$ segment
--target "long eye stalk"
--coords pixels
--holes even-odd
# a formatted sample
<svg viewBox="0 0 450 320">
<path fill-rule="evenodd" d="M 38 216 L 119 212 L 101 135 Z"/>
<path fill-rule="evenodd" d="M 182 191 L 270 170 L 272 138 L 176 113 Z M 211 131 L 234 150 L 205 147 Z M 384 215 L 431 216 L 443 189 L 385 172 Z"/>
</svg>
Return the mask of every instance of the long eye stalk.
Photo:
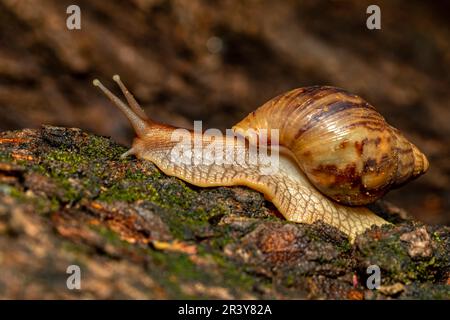
<svg viewBox="0 0 450 320">
<path fill-rule="evenodd" d="M 148 123 L 150 120 L 146 115 L 133 96 L 121 81 L 119 75 L 114 75 L 113 80 L 118 84 L 127 100 L 130 106 L 128 106 L 119 98 L 115 95 L 108 89 L 97 79 L 93 79 L 93 85 L 99 87 L 100 89 L 113 103 L 116 106 L 120 109 L 130 122 L 136 132 L 137 136 L 144 136 L 148 129 Z"/>
</svg>

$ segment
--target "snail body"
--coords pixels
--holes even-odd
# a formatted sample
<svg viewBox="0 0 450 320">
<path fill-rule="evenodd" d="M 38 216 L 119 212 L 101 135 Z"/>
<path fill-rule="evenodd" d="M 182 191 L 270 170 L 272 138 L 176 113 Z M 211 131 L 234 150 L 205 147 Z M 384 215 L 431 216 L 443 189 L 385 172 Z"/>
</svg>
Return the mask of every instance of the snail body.
<svg viewBox="0 0 450 320">
<path fill-rule="evenodd" d="M 165 174 L 177 177 L 196 186 L 205 187 L 243 185 L 262 192 L 267 199 L 272 202 L 287 220 L 310 224 L 320 220 L 337 228 L 353 239 L 372 225 L 382 225 L 388 223 L 361 205 L 373 202 L 389 190 L 418 176 L 427 170 L 428 164 L 426 157 L 396 129 L 390 126 L 376 110 L 361 98 L 334 87 L 311 87 L 296 89 L 272 99 L 232 127 L 237 136 L 230 135 L 220 136 L 194 131 L 187 131 L 187 138 L 181 141 L 173 138 L 178 128 L 155 122 L 148 118 L 118 76 L 114 76 L 128 102 L 129 107 L 95 79 L 94 82 L 128 118 L 137 135 L 130 150 L 122 156 L 133 154 L 139 158 L 153 162 Z M 173 162 L 172 151 L 183 143 L 188 151 L 196 142 L 206 147 L 211 141 L 220 142 L 224 154 L 235 153 L 246 161 L 217 162 L 199 161 Z M 257 157 L 258 148 L 253 148 L 248 132 L 254 132 L 258 135 L 263 129 L 279 131 L 279 147 L 278 170 L 268 173 L 262 165 L 248 160 Z M 193 151 L 188 156 L 194 160 L 195 155 Z M 273 137 L 268 135 L 269 144 Z"/>
</svg>

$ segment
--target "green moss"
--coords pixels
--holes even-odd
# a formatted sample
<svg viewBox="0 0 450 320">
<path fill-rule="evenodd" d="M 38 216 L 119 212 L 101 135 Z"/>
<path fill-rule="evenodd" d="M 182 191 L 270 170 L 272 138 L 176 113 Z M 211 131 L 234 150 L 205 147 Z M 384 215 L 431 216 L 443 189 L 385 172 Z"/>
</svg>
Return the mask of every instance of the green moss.
<svg viewBox="0 0 450 320">
<path fill-rule="evenodd" d="M 132 245 L 128 242 L 124 240 L 122 240 L 119 234 L 107 227 L 102 225 L 90 225 L 90 229 L 94 231 L 100 235 L 105 241 L 111 244 L 115 247 L 129 249 L 133 248 L 132 247 Z"/>
<path fill-rule="evenodd" d="M 100 193 L 98 200 L 107 202 L 120 201 L 133 202 L 137 200 L 148 200 L 154 202 L 157 200 L 157 193 L 155 189 L 150 185 L 138 185 L 129 181 L 123 181 L 122 183 L 118 183 L 108 188 Z"/>
<path fill-rule="evenodd" d="M 84 197 L 91 198 L 97 196 L 102 185 L 102 181 L 110 177 L 109 176 L 105 162 L 116 159 L 126 150 L 108 139 L 94 136 L 90 136 L 81 142 L 77 150 L 69 144 L 62 144 L 57 148 L 52 149 L 47 153 L 42 155 L 42 161 L 32 166 L 32 170 L 46 175 L 54 180 L 60 189 L 60 200 L 64 202 L 75 202 Z"/>
<path fill-rule="evenodd" d="M 233 288 L 240 288 L 249 290 L 253 287 L 255 283 L 255 279 L 259 278 L 254 278 L 250 276 L 243 270 L 245 266 L 240 266 L 224 257 L 222 252 L 220 251 L 213 255 L 215 261 L 220 267 L 224 271 L 223 275 L 226 280 L 225 280 L 228 285 Z"/>
<path fill-rule="evenodd" d="M 60 246 L 61 250 L 62 250 L 71 254 L 81 257 L 85 255 L 88 255 L 92 253 L 93 249 L 84 244 L 80 243 L 74 243 L 67 240 L 63 239 L 61 244 Z"/>
<path fill-rule="evenodd" d="M 210 268 L 197 265 L 184 253 L 161 252 L 149 249 L 148 254 L 152 261 L 152 270 L 148 271 L 153 275 L 158 274 L 156 278 L 164 287 L 169 289 L 178 299 L 199 299 L 212 298 L 207 293 L 193 296 L 188 295 L 182 291 L 178 284 L 183 283 L 201 283 L 206 286 L 216 286 L 226 288 L 236 294 L 246 291 L 250 291 L 253 287 L 255 283 L 255 279 L 248 275 L 239 267 L 221 257 L 217 251 L 217 255 L 213 255 L 198 252 L 200 256 L 213 258 L 219 267 Z"/>
<path fill-rule="evenodd" d="M 144 251 L 151 261 L 151 267 L 147 270 L 151 277 L 158 281 L 163 288 L 169 293 L 169 295 L 178 299 L 194 299 L 199 297 L 186 294 L 179 285 L 181 283 L 185 283 L 190 281 L 203 283 L 211 280 L 205 272 L 191 261 L 187 255 L 181 253 L 169 252 L 161 252 L 148 248 Z"/>
<path fill-rule="evenodd" d="M 177 212 L 171 211 L 162 217 L 163 221 L 167 224 L 172 235 L 177 238 L 182 239 L 190 239 L 194 238 L 196 233 L 202 233 L 202 229 L 203 230 L 209 226 L 207 219 L 201 219 L 201 214 L 197 215 L 182 210 Z"/>
<path fill-rule="evenodd" d="M 8 195 L 16 199 L 19 203 L 24 204 L 31 204 L 37 214 L 44 214 L 54 212 L 58 210 L 60 206 L 58 201 L 54 198 L 48 198 L 43 196 L 29 195 L 13 186 L 2 184 L 0 184 L 0 192 Z"/>
<path fill-rule="evenodd" d="M 340 253 L 347 253 L 351 251 L 353 247 L 351 243 L 347 240 L 343 241 L 342 241 L 337 244 L 337 249 L 338 249 Z"/>
<path fill-rule="evenodd" d="M 65 175 L 71 175 L 77 173 L 82 165 L 86 165 L 88 160 L 84 156 L 80 154 L 75 152 L 71 152 L 57 149 L 47 154 L 47 160 L 56 163 L 63 164 L 54 168 L 60 169 L 59 172 L 64 172 Z"/>
<path fill-rule="evenodd" d="M 5 150 L 0 150 L 0 162 L 6 162 L 8 163 L 12 162 L 13 159 L 10 153 L 8 152 L 3 151 Z"/>
<path fill-rule="evenodd" d="M 382 240 L 365 243 L 362 250 L 371 264 L 376 264 L 382 269 L 386 279 L 391 280 L 388 282 L 394 282 L 399 281 L 406 284 L 409 284 L 415 281 L 435 281 L 436 272 L 434 271 L 443 267 L 442 262 L 437 260 L 435 256 L 430 258 L 412 259 L 409 255 L 406 245 L 399 240 L 399 235 L 392 235 L 391 237 Z"/>
<path fill-rule="evenodd" d="M 124 176 L 120 176 L 117 180 L 111 180 L 111 176 L 105 173 L 105 161 L 117 161 L 119 157 L 126 149 L 117 145 L 110 140 L 102 137 L 88 136 L 78 143 L 77 151 L 69 144 L 63 144 L 57 149 L 53 149 L 45 155 L 44 161 L 37 166 L 36 171 L 46 174 L 55 180 L 62 192 L 61 201 L 77 201 L 84 197 L 95 196 L 100 200 L 107 202 L 120 201 L 133 202 L 139 200 L 146 200 L 156 204 L 161 207 L 176 212 L 181 221 L 188 225 L 206 221 L 212 216 L 225 213 L 226 207 L 214 208 L 208 210 L 194 205 L 198 193 L 179 180 L 172 178 L 167 178 L 157 170 L 145 173 L 141 168 L 131 167 L 126 171 Z"/>
<path fill-rule="evenodd" d="M 43 214 L 52 213 L 60 209 L 60 205 L 56 198 L 53 197 L 49 199 L 47 198 L 42 197 L 38 197 L 36 202 L 35 203 L 35 207 L 37 212 Z"/>
<path fill-rule="evenodd" d="M 226 225 L 224 225 L 220 227 L 220 236 L 215 237 L 211 239 L 208 243 L 214 251 L 222 252 L 223 249 L 228 245 L 235 242 L 237 240 L 238 240 L 231 232 L 230 227 Z"/>
<path fill-rule="evenodd" d="M 429 283 L 422 283 L 420 284 L 416 283 L 410 286 L 405 294 L 400 299 L 404 299 L 433 300 L 449 300 L 450 296 L 450 286 L 445 284 L 437 284 L 427 282 Z"/>
<path fill-rule="evenodd" d="M 127 149 L 115 143 L 110 139 L 98 136 L 92 135 L 88 137 L 87 141 L 80 146 L 79 150 L 82 155 L 90 159 L 115 160 L 119 159 L 120 155 L 124 153 Z"/>
<path fill-rule="evenodd" d="M 208 294 L 191 296 L 185 293 L 179 285 L 182 283 L 189 285 L 189 283 L 201 283 L 206 286 L 216 286 L 223 287 L 237 294 L 242 290 L 249 291 L 253 288 L 255 281 L 253 277 L 245 273 L 242 268 L 222 257 L 223 253 L 219 246 L 212 246 L 208 243 L 203 243 L 198 245 L 198 255 L 213 260 L 218 266 L 218 268 L 212 268 L 195 264 L 187 254 L 181 253 L 155 250 L 148 247 L 134 246 L 120 239 L 119 235 L 115 232 L 105 227 L 93 226 L 91 227 L 107 241 L 115 246 L 123 247 L 138 254 L 144 254 L 148 256 L 151 262 L 151 267 L 148 271 L 170 294 L 170 296 L 180 299 L 187 299 L 212 298 Z M 231 242 L 227 234 L 222 237 L 218 237 L 226 242 Z M 178 224 L 182 226 L 185 225 L 182 216 L 179 216 Z M 217 240 L 216 236 L 213 240 Z"/>
<path fill-rule="evenodd" d="M 433 232 L 432 235 L 433 240 L 439 243 L 439 244 L 443 242 L 443 240 L 438 232 Z"/>
<path fill-rule="evenodd" d="M 24 201 L 26 200 L 25 194 L 16 188 L 16 187 L 4 184 L 0 184 L 0 191 L 5 194 L 9 195 L 19 200 Z"/>
<path fill-rule="evenodd" d="M 286 287 L 291 287 L 295 285 L 297 276 L 293 273 L 289 273 L 285 278 L 284 276 L 283 282 Z"/>
<path fill-rule="evenodd" d="M 372 264 L 378 265 L 386 273 L 389 278 L 401 278 L 400 281 L 407 282 L 410 276 L 404 273 L 404 268 L 408 263 L 409 258 L 405 249 L 401 247 L 398 237 L 394 237 L 397 239 L 390 239 L 393 237 L 379 241 L 374 241 L 370 243 L 366 243 L 364 250 Z"/>
<path fill-rule="evenodd" d="M 167 177 L 154 167 L 150 166 L 148 171 L 146 166 L 139 163 L 132 163 L 124 173 L 113 176 L 108 168 L 108 162 L 113 169 L 117 164 L 119 157 L 126 149 L 117 145 L 110 140 L 102 137 L 90 136 L 84 136 L 76 143 L 77 149 L 70 143 L 62 144 L 42 156 L 43 161 L 34 166 L 34 170 L 52 178 L 59 188 L 58 197 L 61 202 L 76 202 L 84 198 L 93 198 L 110 203 L 116 201 L 134 202 L 140 200 L 146 200 L 169 212 L 166 219 L 171 229 L 177 237 L 185 238 L 187 234 L 194 234 L 198 231 L 209 226 L 208 219 L 214 216 L 226 214 L 229 210 L 223 205 L 219 205 L 206 209 L 196 202 L 200 194 L 178 179 Z"/>
</svg>

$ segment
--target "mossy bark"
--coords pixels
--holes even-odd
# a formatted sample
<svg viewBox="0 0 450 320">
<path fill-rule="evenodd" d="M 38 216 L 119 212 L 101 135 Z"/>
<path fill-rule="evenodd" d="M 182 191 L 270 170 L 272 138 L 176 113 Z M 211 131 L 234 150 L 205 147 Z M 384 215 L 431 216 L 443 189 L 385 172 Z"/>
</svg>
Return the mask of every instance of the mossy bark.
<svg viewBox="0 0 450 320">
<path fill-rule="evenodd" d="M 107 138 L 88 134 L 80 130 L 46 126 L 41 129 L 5 132 L 0 135 L 0 278 L 0 298 L 203 298 L 244 299 L 278 298 L 382 299 L 389 298 L 448 299 L 450 295 L 449 227 L 430 226 L 393 215 L 389 205 L 381 203 L 373 207 L 395 224 L 369 230 L 352 245 L 345 236 L 332 227 L 319 223 L 313 225 L 297 224 L 285 221 L 271 204 L 265 201 L 261 194 L 246 188 L 197 188 L 160 172 L 153 164 L 133 158 L 122 159 L 118 156 L 127 149 Z M 66 285 L 68 266 L 76 264 L 81 268 L 81 290 L 69 290 Z M 375 264 L 381 269 L 381 286 L 377 291 L 366 288 L 367 268 Z"/>
</svg>

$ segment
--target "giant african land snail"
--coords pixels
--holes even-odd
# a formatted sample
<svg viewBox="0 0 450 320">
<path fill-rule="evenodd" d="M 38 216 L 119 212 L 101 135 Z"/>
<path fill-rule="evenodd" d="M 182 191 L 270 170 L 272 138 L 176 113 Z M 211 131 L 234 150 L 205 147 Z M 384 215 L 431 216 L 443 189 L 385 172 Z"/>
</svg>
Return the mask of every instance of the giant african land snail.
<svg viewBox="0 0 450 320">
<path fill-rule="evenodd" d="M 98 81 L 94 79 L 94 85 L 98 86 L 127 117 L 137 134 L 132 147 L 125 155 L 134 154 L 139 158 L 149 160 L 165 173 L 200 187 L 244 185 L 261 192 L 273 203 L 287 220 L 296 222 L 309 223 L 319 220 L 334 226 L 348 235 L 352 240 L 372 225 L 380 225 L 388 223 L 363 206 L 378 199 L 389 190 L 423 174 L 428 168 L 428 162 L 425 156 L 396 129 L 389 125 L 381 115 L 369 104 L 359 97 L 336 87 L 318 86 L 295 89 L 270 100 L 233 127 L 237 136 L 245 137 L 245 143 L 235 143 L 236 136 L 222 136 L 223 143 L 234 142 L 234 152 L 249 159 L 258 148 L 251 148 L 249 128 L 258 134 L 262 128 L 268 132 L 275 128 L 279 134 L 279 153 L 278 170 L 268 174 L 257 164 L 234 161 L 230 163 L 180 163 L 172 160 L 171 152 L 179 141 L 173 140 L 173 133 L 177 128 L 155 122 L 147 117 L 134 98 L 116 75 L 112 78 L 118 83 L 128 102 L 128 106 L 115 96 Z M 196 140 L 204 144 L 211 143 L 211 137 L 200 132 L 190 131 L 189 136 L 192 141 Z"/>
</svg>

